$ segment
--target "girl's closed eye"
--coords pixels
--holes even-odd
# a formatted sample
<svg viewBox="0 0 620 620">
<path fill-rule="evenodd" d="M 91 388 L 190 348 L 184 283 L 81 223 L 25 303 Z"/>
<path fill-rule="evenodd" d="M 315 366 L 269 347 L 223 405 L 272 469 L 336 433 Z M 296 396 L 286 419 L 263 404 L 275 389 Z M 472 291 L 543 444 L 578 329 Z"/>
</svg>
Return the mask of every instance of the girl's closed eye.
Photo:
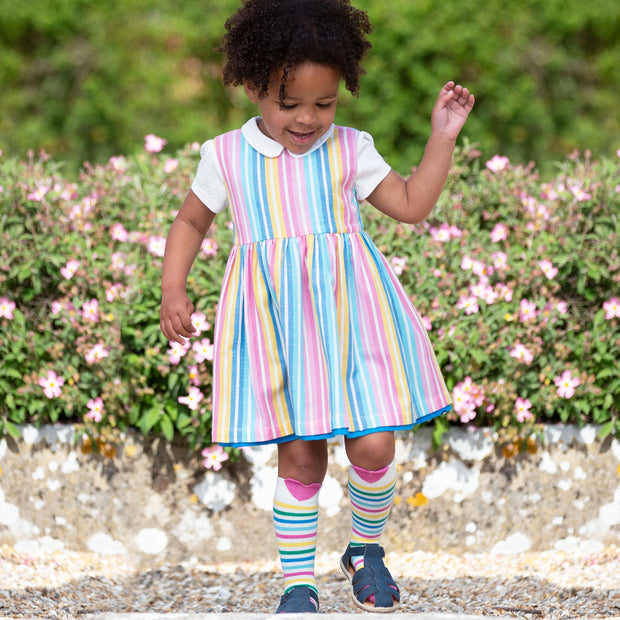
<svg viewBox="0 0 620 620">
<path fill-rule="evenodd" d="M 315 104 L 317 108 L 322 109 L 328 109 L 334 105 L 335 101 L 331 101 L 327 102 L 320 102 Z M 284 110 L 291 110 L 296 108 L 298 104 L 294 103 L 281 103 L 280 108 Z"/>
</svg>

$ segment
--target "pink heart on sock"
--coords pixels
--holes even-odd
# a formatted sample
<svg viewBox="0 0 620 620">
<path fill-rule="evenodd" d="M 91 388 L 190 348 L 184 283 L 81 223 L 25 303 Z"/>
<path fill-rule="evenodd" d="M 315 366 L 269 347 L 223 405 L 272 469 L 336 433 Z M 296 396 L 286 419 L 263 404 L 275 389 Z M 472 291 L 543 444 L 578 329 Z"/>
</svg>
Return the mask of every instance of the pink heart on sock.
<svg viewBox="0 0 620 620">
<path fill-rule="evenodd" d="M 299 501 L 305 501 L 314 497 L 319 491 L 321 487 L 321 483 L 313 483 L 306 485 L 294 479 L 287 478 L 285 481 L 286 487 L 293 497 Z"/>
</svg>

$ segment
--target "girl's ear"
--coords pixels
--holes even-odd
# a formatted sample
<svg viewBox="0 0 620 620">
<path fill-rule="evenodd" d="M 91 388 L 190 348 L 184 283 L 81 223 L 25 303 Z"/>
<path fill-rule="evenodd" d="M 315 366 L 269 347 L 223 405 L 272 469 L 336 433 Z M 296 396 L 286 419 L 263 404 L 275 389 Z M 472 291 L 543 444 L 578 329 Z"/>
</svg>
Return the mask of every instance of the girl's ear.
<svg viewBox="0 0 620 620">
<path fill-rule="evenodd" d="M 257 104 L 259 100 L 259 92 L 257 88 L 252 88 L 248 83 L 244 83 L 244 88 L 247 96 L 251 103 Z"/>
</svg>

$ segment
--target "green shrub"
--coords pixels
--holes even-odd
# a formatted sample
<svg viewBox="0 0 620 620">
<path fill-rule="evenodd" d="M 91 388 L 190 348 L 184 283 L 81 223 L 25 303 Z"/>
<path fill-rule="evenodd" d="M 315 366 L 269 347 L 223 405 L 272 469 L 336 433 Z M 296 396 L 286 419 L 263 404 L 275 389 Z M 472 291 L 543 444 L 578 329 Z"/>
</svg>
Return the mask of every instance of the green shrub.
<svg viewBox="0 0 620 620">
<path fill-rule="evenodd" d="M 476 94 L 477 105 L 464 130 L 488 157 L 498 151 L 517 162 L 536 161 L 548 177 L 548 164 L 585 145 L 598 155 L 612 156 L 620 130 L 617 95 L 620 90 L 620 3 L 615 0 L 508 0 L 484 3 L 472 0 L 446 0 L 440 4 L 426 0 L 360 0 L 354 4 L 367 11 L 375 27 L 359 101 L 343 96 L 337 122 L 365 129 L 374 136 L 380 151 L 403 174 L 418 160 L 428 135 L 430 111 L 441 86 L 450 78 L 466 84 Z M 78 170 L 84 160 L 103 164 L 112 155 L 140 150 L 142 136 L 152 131 L 167 138 L 174 148 L 231 129 L 256 112 L 239 89 L 225 89 L 220 80 L 222 57 L 213 51 L 224 31 L 225 20 L 239 5 L 239 0 L 213 0 L 201 3 L 166 0 L 128 0 L 118 3 L 77 0 L 0 0 L 0 150 L 23 157 L 29 148 L 44 149 Z"/>
<path fill-rule="evenodd" d="M 143 433 L 184 436 L 193 448 L 209 444 L 213 322 L 231 237 L 226 214 L 218 217 L 188 282 L 197 308 L 195 320 L 202 330 L 189 351 L 171 348 L 159 331 L 159 283 L 164 237 L 192 179 L 198 159 L 196 145 L 169 156 L 145 152 L 132 158 L 114 157 L 104 166 L 87 166 L 75 184 L 64 178 L 62 167 L 45 156 L 23 162 L 0 156 L 0 432 L 16 435 L 18 423 L 83 422 L 94 437 L 114 429 L 138 428 Z M 375 243 L 390 256 L 428 327 L 448 384 L 455 397 L 455 411 L 437 425 L 440 433 L 446 423 L 493 426 L 506 438 L 528 437 L 540 422 L 601 423 L 604 434 L 620 434 L 620 382 L 617 365 L 620 344 L 619 161 L 575 156 L 561 164 L 553 181 L 542 185 L 533 167 L 514 166 L 497 156 L 486 165 L 471 146 L 458 151 L 450 179 L 431 220 L 414 228 L 388 220 L 366 206 L 363 215 Z"/>
</svg>

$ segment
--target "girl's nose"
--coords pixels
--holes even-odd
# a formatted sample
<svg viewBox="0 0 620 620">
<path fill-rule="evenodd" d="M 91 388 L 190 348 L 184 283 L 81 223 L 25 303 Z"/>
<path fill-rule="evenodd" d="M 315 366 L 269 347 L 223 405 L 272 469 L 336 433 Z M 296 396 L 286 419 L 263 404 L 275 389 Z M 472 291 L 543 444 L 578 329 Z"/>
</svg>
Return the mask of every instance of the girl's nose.
<svg viewBox="0 0 620 620">
<path fill-rule="evenodd" d="M 305 107 L 300 109 L 297 117 L 297 123 L 304 124 L 308 125 L 314 122 L 316 117 L 314 112 L 311 108 Z"/>
</svg>

